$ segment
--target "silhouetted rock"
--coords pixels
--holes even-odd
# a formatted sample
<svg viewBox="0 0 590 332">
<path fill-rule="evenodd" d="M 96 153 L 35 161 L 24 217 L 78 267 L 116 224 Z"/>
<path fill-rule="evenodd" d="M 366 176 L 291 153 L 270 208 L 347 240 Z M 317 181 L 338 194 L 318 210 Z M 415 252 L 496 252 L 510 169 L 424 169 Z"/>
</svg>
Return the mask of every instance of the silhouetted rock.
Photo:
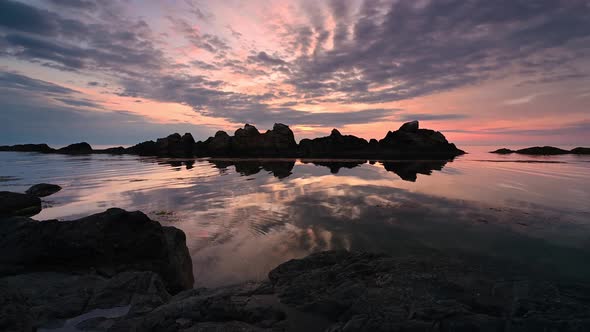
<svg viewBox="0 0 590 332">
<path fill-rule="evenodd" d="M 156 144 L 155 142 L 150 140 L 151 141 L 146 141 L 135 145 L 126 149 L 126 152 L 130 154 L 136 154 L 142 156 L 155 156 L 157 155 L 157 151 Z"/>
<path fill-rule="evenodd" d="M 333 129 L 329 136 L 312 139 L 304 139 L 300 141 L 299 148 L 299 156 L 304 157 L 338 158 L 349 158 L 366 156 L 369 153 L 367 149 L 369 144 L 366 140 L 352 135 L 342 135 L 337 129 Z"/>
<path fill-rule="evenodd" d="M 87 273 L 96 272 L 102 275 L 112 275 L 124 271 L 153 271 L 161 276 L 170 292 L 174 293 L 191 288 L 194 282 L 191 259 L 186 246 L 184 233 L 173 227 L 162 227 L 158 222 L 151 220 L 142 212 L 129 212 L 119 209 L 110 209 L 106 211 L 76 220 L 68 221 L 59 221 L 51 220 L 40 222 L 22 217 L 11 217 L 0 222 L 0 262 L 0 276 L 38 272 L 71 272 Z"/>
<path fill-rule="evenodd" d="M 571 151 L 566 150 L 555 147 L 549 146 L 542 146 L 544 147 L 536 146 L 538 147 L 533 147 L 516 150 L 512 150 L 505 148 L 499 149 L 491 152 L 491 153 L 504 154 L 515 153 L 519 154 L 532 155 L 560 155 L 574 153 L 573 150 Z M 582 149 L 584 148 L 579 148 Z"/>
<path fill-rule="evenodd" d="M 184 157 L 193 155 L 193 150 L 195 142 L 191 134 L 186 132 L 182 137 L 179 133 L 175 133 L 164 138 L 159 138 L 156 142 L 156 155 L 159 156 Z"/>
<path fill-rule="evenodd" d="M 578 147 L 571 150 L 571 153 L 576 154 L 590 154 L 590 148 L 582 147 Z"/>
<path fill-rule="evenodd" d="M 408 122 L 403 124 L 399 129 L 399 131 L 414 133 L 418 132 L 419 126 L 419 121 L 415 120 L 414 121 Z"/>
<path fill-rule="evenodd" d="M 0 217 L 9 216 L 31 216 L 36 214 L 40 212 L 42 208 L 41 205 L 41 200 L 36 196 L 28 194 L 24 194 L 5 191 L 0 191 Z"/>
<path fill-rule="evenodd" d="M 195 145 L 195 155 L 200 156 L 229 156 L 231 153 L 231 138 L 226 132 L 222 131 L 217 131 L 213 137 L 209 137 L 206 141 L 202 142 L 197 142 Z"/>
<path fill-rule="evenodd" d="M 454 144 L 448 142 L 442 133 L 427 129 L 419 129 L 419 125 L 418 121 L 412 121 L 401 126 L 399 130 L 387 133 L 386 137 L 379 141 L 379 156 L 382 158 L 407 157 L 429 156 L 436 157 L 450 157 L 465 154 L 462 150 L 458 149 Z"/>
<path fill-rule="evenodd" d="M 508 154 L 515 153 L 516 151 L 509 149 L 505 148 L 501 148 L 494 151 L 489 152 L 491 153 L 502 154 Z"/>
<path fill-rule="evenodd" d="M 85 142 L 80 142 L 82 143 L 77 143 L 69 145 L 60 149 L 56 150 L 57 153 L 66 154 L 89 154 L 93 153 L 92 147 L 87 143 Z"/>
<path fill-rule="evenodd" d="M 39 197 L 43 197 L 51 195 L 58 192 L 62 189 L 59 185 L 43 183 L 42 183 L 31 186 L 30 188 L 26 190 L 26 194 L 28 194 Z"/>
<path fill-rule="evenodd" d="M 442 170 L 448 161 L 449 160 L 439 160 L 427 161 L 417 160 L 415 161 L 397 161 L 383 162 L 383 165 L 386 170 L 394 173 L 398 175 L 403 180 L 412 182 L 416 182 L 417 178 L 417 174 L 431 175 L 433 170 Z"/>
<path fill-rule="evenodd" d="M 25 152 L 29 152 L 50 153 L 55 151 L 55 150 L 47 145 L 48 144 L 18 144 L 20 145 L 6 146 L 0 146 L 0 151 L 4 151 Z"/>
<path fill-rule="evenodd" d="M 123 147 L 119 146 L 120 147 L 115 147 L 103 149 L 93 150 L 93 153 L 104 154 L 109 154 L 116 155 L 125 154 L 127 150 Z"/>
</svg>

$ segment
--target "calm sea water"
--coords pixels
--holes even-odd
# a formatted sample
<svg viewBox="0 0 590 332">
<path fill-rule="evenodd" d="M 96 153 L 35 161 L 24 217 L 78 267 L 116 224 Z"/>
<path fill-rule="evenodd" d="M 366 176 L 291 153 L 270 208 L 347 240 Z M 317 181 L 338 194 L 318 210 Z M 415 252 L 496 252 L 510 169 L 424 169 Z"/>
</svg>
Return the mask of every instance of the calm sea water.
<svg viewBox="0 0 590 332">
<path fill-rule="evenodd" d="M 143 211 L 163 224 L 175 226 L 185 231 L 193 260 L 197 286 L 219 286 L 250 280 L 264 279 L 269 270 L 285 260 L 304 256 L 315 251 L 341 248 L 384 252 L 395 254 L 432 250 L 505 260 L 521 264 L 531 264 L 564 277 L 587 279 L 590 275 L 590 187 L 590 157 L 568 155 L 555 157 L 502 156 L 486 153 L 491 147 L 467 148 L 470 153 L 451 162 L 429 161 L 400 161 L 371 163 L 347 161 L 269 160 L 184 160 L 105 155 L 73 156 L 0 152 L 0 190 L 23 191 L 33 184 L 43 182 L 59 184 L 64 190 L 43 200 L 44 208 L 34 219 L 73 219 L 113 207 Z"/>
</svg>

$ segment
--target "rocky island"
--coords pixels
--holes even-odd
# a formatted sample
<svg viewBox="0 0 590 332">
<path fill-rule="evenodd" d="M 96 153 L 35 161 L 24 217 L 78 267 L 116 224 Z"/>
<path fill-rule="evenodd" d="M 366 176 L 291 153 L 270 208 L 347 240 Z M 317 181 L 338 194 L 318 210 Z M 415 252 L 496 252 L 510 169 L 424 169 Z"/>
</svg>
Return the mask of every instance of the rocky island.
<svg viewBox="0 0 590 332">
<path fill-rule="evenodd" d="M 376 159 L 423 158 L 446 159 L 455 157 L 465 153 L 448 141 L 442 133 L 432 130 L 419 128 L 419 121 L 404 123 L 398 130 L 388 132 L 384 138 L 367 140 L 351 135 L 344 135 L 334 128 L 329 136 L 312 139 L 302 139 L 298 144 L 291 129 L 286 125 L 278 123 L 264 133 L 259 132 L 257 128 L 249 124 L 235 131 L 233 137 L 221 130 L 204 141 L 195 141 L 190 132 L 183 135 L 177 133 L 152 141 L 146 141 L 128 148 L 118 147 L 99 150 L 94 150 L 87 142 L 77 143 L 56 150 L 45 144 L 31 144 L 7 146 L 0 146 L 0 151 L 13 151 L 46 153 L 79 154 L 104 153 L 111 154 L 131 154 L 143 156 L 184 157 L 286 157 L 313 158 L 332 158 L 353 159 L 357 158 Z"/>
<path fill-rule="evenodd" d="M 506 148 L 502 148 L 489 153 L 502 154 L 509 154 L 516 153 L 514 154 L 535 155 L 562 155 L 569 154 L 586 155 L 590 154 L 590 148 L 580 147 L 575 148 L 571 150 L 567 150 L 555 147 L 549 146 L 539 146 L 535 147 L 531 147 L 517 150 L 513 150 Z"/>
</svg>

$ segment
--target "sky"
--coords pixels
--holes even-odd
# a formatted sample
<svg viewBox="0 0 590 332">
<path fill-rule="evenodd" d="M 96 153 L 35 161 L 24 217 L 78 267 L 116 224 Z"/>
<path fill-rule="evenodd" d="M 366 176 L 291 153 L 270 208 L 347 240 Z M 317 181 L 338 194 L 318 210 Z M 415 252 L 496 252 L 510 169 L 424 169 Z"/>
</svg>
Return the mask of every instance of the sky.
<svg viewBox="0 0 590 332">
<path fill-rule="evenodd" d="M 287 0 L 283 1 L 239 0 L 103 0 L 0 0 L 0 144 L 33 143 L 66 144 L 83 141 L 99 145 L 126 145 L 175 133 L 191 132 L 196 139 L 204 139 L 221 129 L 231 132 L 249 122 L 263 132 L 277 122 L 291 126 L 297 139 L 327 135 L 335 126 L 344 134 L 380 139 L 406 121 L 419 120 L 422 127 L 438 130 L 457 145 L 590 145 L 590 0 Z"/>
</svg>

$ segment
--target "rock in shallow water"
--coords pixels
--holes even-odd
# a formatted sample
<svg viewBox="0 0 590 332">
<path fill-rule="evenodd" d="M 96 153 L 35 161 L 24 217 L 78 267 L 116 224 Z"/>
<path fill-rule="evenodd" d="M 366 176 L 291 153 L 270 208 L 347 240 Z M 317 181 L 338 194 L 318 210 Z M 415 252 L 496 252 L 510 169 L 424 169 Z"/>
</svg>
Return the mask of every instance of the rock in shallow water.
<svg viewBox="0 0 590 332">
<path fill-rule="evenodd" d="M 32 195 L 5 191 L 0 191 L 0 217 L 15 216 L 32 216 L 40 212 L 42 208 L 41 205 L 41 200 L 37 197 Z"/>
<path fill-rule="evenodd" d="M 27 188 L 26 193 L 27 194 L 39 197 L 43 197 L 51 195 L 58 192 L 62 189 L 59 185 L 43 183 L 42 183 L 31 186 L 28 190 Z"/>
</svg>

